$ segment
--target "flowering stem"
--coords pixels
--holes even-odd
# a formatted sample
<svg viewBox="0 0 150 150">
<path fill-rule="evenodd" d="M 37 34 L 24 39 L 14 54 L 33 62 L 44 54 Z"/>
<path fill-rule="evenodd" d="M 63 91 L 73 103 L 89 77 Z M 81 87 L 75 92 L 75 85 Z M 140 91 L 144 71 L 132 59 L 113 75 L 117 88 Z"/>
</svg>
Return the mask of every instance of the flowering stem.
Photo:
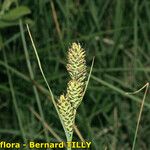
<svg viewBox="0 0 150 150">
<path fill-rule="evenodd" d="M 66 132 L 64 133 L 66 133 L 67 143 L 69 142 L 72 142 L 73 133 L 72 131 L 71 135 Z M 67 150 L 72 150 L 71 145 L 71 143 L 70 144 L 66 144 Z"/>
</svg>

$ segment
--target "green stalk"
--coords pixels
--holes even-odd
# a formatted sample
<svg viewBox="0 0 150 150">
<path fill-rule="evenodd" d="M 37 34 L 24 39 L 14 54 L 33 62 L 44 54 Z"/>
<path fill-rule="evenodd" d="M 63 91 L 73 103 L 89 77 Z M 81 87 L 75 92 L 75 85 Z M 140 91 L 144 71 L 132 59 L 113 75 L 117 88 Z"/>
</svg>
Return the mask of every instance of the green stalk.
<svg viewBox="0 0 150 150">
<path fill-rule="evenodd" d="M 65 131 L 67 142 L 72 142 L 73 133 L 72 131 L 71 136 L 69 135 L 71 134 L 69 134 L 66 132 Z M 69 145 L 67 144 L 66 143 L 67 149 L 68 150 L 72 150 L 72 148 L 67 146 Z"/>
</svg>

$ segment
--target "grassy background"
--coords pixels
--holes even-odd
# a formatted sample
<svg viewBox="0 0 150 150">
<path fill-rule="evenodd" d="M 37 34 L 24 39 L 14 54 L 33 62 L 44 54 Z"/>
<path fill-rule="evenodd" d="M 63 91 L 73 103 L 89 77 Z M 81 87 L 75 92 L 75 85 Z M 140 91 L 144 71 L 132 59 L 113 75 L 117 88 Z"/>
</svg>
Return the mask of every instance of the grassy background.
<svg viewBox="0 0 150 150">
<path fill-rule="evenodd" d="M 150 44 L 149 40 L 150 26 L 150 0 L 145 0 L 141 1 L 137 0 L 65 0 L 38 0 L 19 1 L 17 7 L 13 1 L 6 13 L 6 14 L 11 10 L 23 5 L 27 7 L 32 12 L 23 15 L 14 20 L 8 20 L 9 26 L 3 26 L 0 19 L 0 115 L 0 140 L 13 141 L 58 141 L 60 138 L 65 140 L 64 133 L 61 125 L 53 105 L 48 96 L 45 83 L 41 75 L 27 31 L 24 21 L 28 20 L 42 64 L 45 74 L 51 87 L 56 99 L 61 94 L 65 92 L 66 85 L 69 78 L 65 65 L 66 63 L 66 52 L 71 43 L 75 41 L 80 42 L 86 51 L 88 69 L 89 71 L 93 56 L 95 56 L 95 62 L 92 74 L 88 88 L 82 104 L 78 110 L 76 120 L 76 124 L 80 134 L 74 133 L 74 140 L 79 141 L 82 135 L 84 139 L 92 141 L 92 150 L 103 150 L 106 148 L 112 150 L 131 150 L 140 107 L 140 102 L 144 92 L 141 92 L 135 95 L 126 95 L 125 92 L 134 91 L 142 87 L 150 79 Z M 148 93 L 139 129 L 136 146 L 136 150 L 150 150 L 150 145 L 149 139 L 150 135 L 150 102 Z M 4 1 L 0 1 L 1 13 L 2 11 L 2 5 Z M 30 78 L 35 80 L 31 82 Z"/>
</svg>

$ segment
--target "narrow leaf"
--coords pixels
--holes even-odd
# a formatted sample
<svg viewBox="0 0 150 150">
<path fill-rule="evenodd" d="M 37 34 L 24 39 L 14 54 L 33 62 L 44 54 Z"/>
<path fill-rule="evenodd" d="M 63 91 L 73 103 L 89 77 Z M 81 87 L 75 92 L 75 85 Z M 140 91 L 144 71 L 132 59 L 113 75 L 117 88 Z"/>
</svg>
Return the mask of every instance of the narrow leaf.
<svg viewBox="0 0 150 150">
<path fill-rule="evenodd" d="M 9 10 L 8 12 L 0 16 L 0 20 L 7 21 L 13 21 L 18 19 L 32 12 L 30 10 L 28 7 L 24 6 L 20 6 L 14 9 Z"/>
</svg>

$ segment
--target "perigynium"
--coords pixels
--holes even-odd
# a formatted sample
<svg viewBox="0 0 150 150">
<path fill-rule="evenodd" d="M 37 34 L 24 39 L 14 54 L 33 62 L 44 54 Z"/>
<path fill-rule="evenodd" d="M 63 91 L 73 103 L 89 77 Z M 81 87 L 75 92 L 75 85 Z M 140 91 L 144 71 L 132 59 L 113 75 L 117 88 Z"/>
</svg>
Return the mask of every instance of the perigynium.
<svg viewBox="0 0 150 150">
<path fill-rule="evenodd" d="M 81 102 L 83 98 L 84 91 L 86 82 L 86 78 L 87 74 L 86 67 L 85 52 L 84 50 L 79 43 L 72 43 L 71 48 L 69 48 L 68 52 L 68 56 L 67 69 L 70 76 L 70 79 L 67 85 L 66 95 L 61 95 L 57 103 L 59 110 L 60 115 L 63 121 L 64 126 L 65 130 L 67 136 L 71 136 L 68 139 L 72 140 L 73 128 L 74 123 L 75 121 L 75 117 L 77 109 Z"/>
</svg>

